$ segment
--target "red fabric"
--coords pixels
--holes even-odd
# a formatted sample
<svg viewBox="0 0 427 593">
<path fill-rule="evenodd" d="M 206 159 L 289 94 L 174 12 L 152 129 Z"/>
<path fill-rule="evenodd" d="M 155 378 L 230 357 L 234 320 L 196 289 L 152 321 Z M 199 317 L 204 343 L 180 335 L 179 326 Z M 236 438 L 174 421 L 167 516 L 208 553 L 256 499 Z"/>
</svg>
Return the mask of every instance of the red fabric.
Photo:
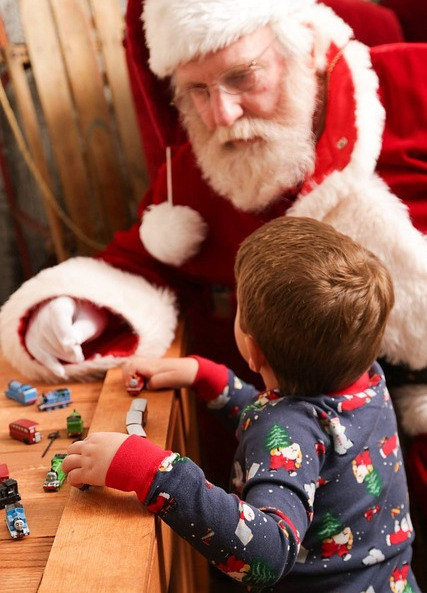
<svg viewBox="0 0 427 593">
<path fill-rule="evenodd" d="M 386 124 L 383 136 L 383 148 L 378 162 L 377 169 L 381 176 L 398 196 L 407 204 L 414 226 L 427 234 L 427 68 L 427 43 L 424 44 L 393 44 L 376 47 L 371 50 L 372 64 L 381 81 L 380 96 L 386 107 Z"/>
<path fill-rule="evenodd" d="M 349 66 L 344 59 L 338 59 L 329 78 L 329 88 L 334 90 L 328 93 L 325 121 L 325 131 L 318 140 L 316 148 L 316 158 L 314 174 L 305 182 L 300 192 L 304 196 L 334 171 L 342 171 L 349 163 L 357 138 L 357 131 L 353 115 L 356 109 L 355 90 Z M 340 50 L 332 43 L 327 54 L 328 63 L 331 64 Z M 337 150 L 341 137 L 345 132 L 346 145 Z"/>
<path fill-rule="evenodd" d="M 163 449 L 147 439 L 136 435 L 132 435 L 125 440 L 116 453 L 107 472 L 106 479 L 106 486 L 128 492 L 135 491 L 139 500 L 144 503 L 152 483 L 161 463 L 171 452 Z"/>
<path fill-rule="evenodd" d="M 228 371 L 225 365 L 215 363 L 210 360 L 194 355 L 192 357 L 196 359 L 199 365 L 198 371 L 193 385 L 197 390 L 197 394 L 199 398 L 206 402 L 208 402 L 214 399 L 220 395 L 226 386 L 228 381 Z"/>
<path fill-rule="evenodd" d="M 381 5 L 393 11 L 399 21 L 404 34 L 405 40 L 411 42 L 427 42 L 427 4 L 426 0 L 381 0 Z"/>
<path fill-rule="evenodd" d="M 409 482 L 410 482 L 418 504 L 424 515 L 427 519 L 427 433 L 413 437 L 409 450 L 406 465 Z"/>
<path fill-rule="evenodd" d="M 368 371 L 357 380 L 352 384 L 341 390 L 330 394 L 332 397 L 340 396 L 358 394 L 366 390 L 371 385 Z"/>
<path fill-rule="evenodd" d="M 322 0 L 322 3 L 333 9 L 336 14 L 352 27 L 356 39 L 369 46 L 373 46 L 386 43 L 402 42 L 404 39 L 403 32 L 398 18 L 393 11 L 366 0 Z"/>
</svg>

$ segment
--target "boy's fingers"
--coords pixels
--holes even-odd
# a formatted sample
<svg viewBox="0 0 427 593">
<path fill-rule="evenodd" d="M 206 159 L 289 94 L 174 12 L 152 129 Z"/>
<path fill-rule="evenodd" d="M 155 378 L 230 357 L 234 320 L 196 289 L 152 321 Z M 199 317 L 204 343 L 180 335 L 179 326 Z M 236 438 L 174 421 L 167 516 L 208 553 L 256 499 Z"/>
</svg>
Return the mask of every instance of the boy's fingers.
<svg viewBox="0 0 427 593">
<path fill-rule="evenodd" d="M 82 477 L 82 472 L 80 468 L 77 468 L 73 469 L 68 473 L 67 480 L 70 485 L 77 488 L 81 488 L 84 484 L 85 483 Z"/>
<path fill-rule="evenodd" d="M 81 454 L 83 443 L 83 441 L 74 441 L 68 448 L 67 453 L 68 457 L 64 459 L 68 459 L 70 455 L 75 454 Z"/>
<path fill-rule="evenodd" d="M 62 463 L 62 468 L 65 473 L 68 473 L 74 469 L 79 468 L 81 468 L 81 456 L 77 454 L 73 453 L 72 454 L 68 454 L 67 456 Z"/>
</svg>

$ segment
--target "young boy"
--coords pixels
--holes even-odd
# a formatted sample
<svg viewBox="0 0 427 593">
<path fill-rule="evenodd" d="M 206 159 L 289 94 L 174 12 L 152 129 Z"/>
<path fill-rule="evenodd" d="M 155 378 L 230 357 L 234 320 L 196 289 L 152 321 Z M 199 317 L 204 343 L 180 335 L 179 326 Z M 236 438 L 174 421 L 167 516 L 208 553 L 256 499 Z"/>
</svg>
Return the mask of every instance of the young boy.
<svg viewBox="0 0 427 593">
<path fill-rule="evenodd" d="M 105 485 L 125 491 L 135 491 L 141 501 L 231 578 L 255 588 L 271 591 L 331 593 L 407 593 L 419 591 L 410 567 L 413 533 L 409 514 L 406 481 L 398 439 L 395 416 L 380 366 L 375 362 L 394 299 L 389 273 L 375 256 L 329 226 L 311 219 L 283 217 L 262 226 L 242 243 L 235 263 L 238 305 L 234 331 L 239 350 L 253 371 L 260 373 L 267 389 L 260 394 L 223 366 L 195 356 L 181 359 L 131 359 L 124 368 L 125 381 L 137 371 L 148 379 L 148 388 L 189 386 L 237 431 L 238 443 L 234 464 L 231 495 L 207 481 L 201 469 L 189 459 L 162 449 L 142 437 L 99 432 L 71 445 L 63 466 L 72 485 Z"/>
</svg>

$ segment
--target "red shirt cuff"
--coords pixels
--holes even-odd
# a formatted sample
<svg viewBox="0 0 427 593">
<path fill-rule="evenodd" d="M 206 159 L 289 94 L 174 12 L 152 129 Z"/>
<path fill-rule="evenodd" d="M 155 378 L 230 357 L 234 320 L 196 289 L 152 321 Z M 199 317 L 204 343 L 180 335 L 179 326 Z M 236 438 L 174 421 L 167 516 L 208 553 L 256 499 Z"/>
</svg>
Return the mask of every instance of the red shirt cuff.
<svg viewBox="0 0 427 593">
<path fill-rule="evenodd" d="M 171 454 L 171 452 L 163 449 L 147 439 L 136 435 L 130 435 L 119 448 L 114 457 L 107 472 L 106 479 L 106 486 L 114 488 L 123 491 L 135 491 L 139 500 L 144 502 L 160 465 L 163 460 Z"/>
<path fill-rule="evenodd" d="M 208 402 L 216 398 L 222 393 L 228 382 L 228 370 L 226 366 L 198 356 L 193 355 L 191 356 L 197 360 L 199 366 L 197 374 L 193 383 L 193 388 L 196 390 L 197 394 L 203 401 Z"/>
</svg>

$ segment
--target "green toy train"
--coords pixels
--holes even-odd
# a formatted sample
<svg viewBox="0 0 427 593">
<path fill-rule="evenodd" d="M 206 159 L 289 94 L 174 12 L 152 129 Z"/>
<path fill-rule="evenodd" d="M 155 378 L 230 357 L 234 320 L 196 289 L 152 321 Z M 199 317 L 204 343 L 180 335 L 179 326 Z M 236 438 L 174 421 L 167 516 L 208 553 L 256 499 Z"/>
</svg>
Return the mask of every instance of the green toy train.
<svg viewBox="0 0 427 593">
<path fill-rule="evenodd" d="M 83 422 L 82 417 L 75 409 L 67 418 L 67 437 L 73 438 L 76 437 L 81 438 L 83 434 Z"/>
</svg>

